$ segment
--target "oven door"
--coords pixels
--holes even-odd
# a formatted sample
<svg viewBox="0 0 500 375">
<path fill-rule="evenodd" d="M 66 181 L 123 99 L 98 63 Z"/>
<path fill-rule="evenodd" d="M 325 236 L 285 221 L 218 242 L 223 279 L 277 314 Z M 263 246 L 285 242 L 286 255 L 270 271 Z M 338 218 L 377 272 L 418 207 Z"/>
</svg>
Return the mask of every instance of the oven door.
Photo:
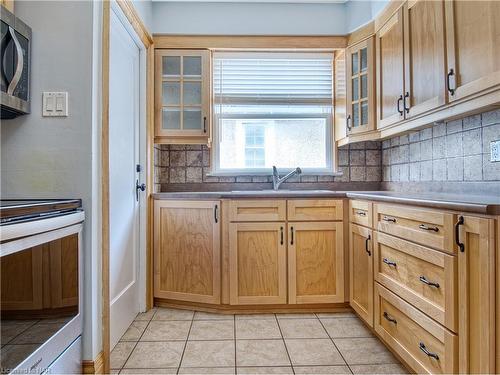
<svg viewBox="0 0 500 375">
<path fill-rule="evenodd" d="M 82 333 L 82 321 L 81 317 L 82 295 L 81 291 L 82 277 L 81 267 L 82 261 L 80 252 L 82 223 L 2 243 L 2 253 L 7 255 L 0 257 L 1 277 L 1 363 L 2 373 L 18 372 L 29 373 L 41 373 Z"/>
</svg>

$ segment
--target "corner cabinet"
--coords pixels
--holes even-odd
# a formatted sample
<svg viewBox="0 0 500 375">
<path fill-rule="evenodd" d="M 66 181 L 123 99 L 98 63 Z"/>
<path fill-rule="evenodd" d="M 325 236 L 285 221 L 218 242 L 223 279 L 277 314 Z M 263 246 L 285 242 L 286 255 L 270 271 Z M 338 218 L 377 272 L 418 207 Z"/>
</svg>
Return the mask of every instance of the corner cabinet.
<svg viewBox="0 0 500 375">
<path fill-rule="evenodd" d="M 155 51 L 155 143 L 208 144 L 210 135 L 210 50 L 180 50 L 159 49 Z"/>
<path fill-rule="evenodd" d="M 154 204 L 154 297 L 174 300 L 216 304 L 220 304 L 220 234 L 219 201 L 180 201 L 156 200 Z"/>
<path fill-rule="evenodd" d="M 374 130 L 375 126 L 374 105 L 374 87 L 375 89 L 374 74 L 374 38 L 372 37 L 347 48 L 347 53 L 346 69 L 347 71 L 347 102 L 346 125 L 346 132 L 348 136 L 354 134 Z"/>
</svg>

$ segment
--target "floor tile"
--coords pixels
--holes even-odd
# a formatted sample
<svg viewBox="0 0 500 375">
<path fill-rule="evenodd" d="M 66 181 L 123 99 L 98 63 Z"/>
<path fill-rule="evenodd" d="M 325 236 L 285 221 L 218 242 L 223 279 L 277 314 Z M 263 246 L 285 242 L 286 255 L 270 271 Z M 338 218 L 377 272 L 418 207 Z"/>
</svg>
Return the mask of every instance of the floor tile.
<svg viewBox="0 0 500 375">
<path fill-rule="evenodd" d="M 153 318 L 153 320 L 192 320 L 194 315 L 194 312 L 189 310 L 183 310 L 167 308 L 158 308 Z"/>
<path fill-rule="evenodd" d="M 335 344 L 338 348 L 345 359 L 348 365 L 355 364 L 379 364 L 398 363 L 397 359 L 393 356 L 377 338 L 346 338 L 342 339 L 334 339 Z"/>
<path fill-rule="evenodd" d="M 140 338 L 149 322 L 149 321 L 144 320 L 140 321 L 141 320 L 135 320 L 137 321 L 133 321 L 129 327 L 121 338 L 120 341 L 138 341 Z"/>
<path fill-rule="evenodd" d="M 179 374 L 191 375 L 202 374 L 230 374 L 235 375 L 236 371 L 234 367 L 215 367 L 195 368 L 181 367 L 179 370 Z"/>
<path fill-rule="evenodd" d="M 285 341 L 293 366 L 300 366 L 329 365 L 345 365 L 345 363 L 337 349 L 335 347 L 330 339 L 286 339 Z"/>
<path fill-rule="evenodd" d="M 324 338 L 328 338 L 328 335 L 319 320 L 315 319 L 281 319 L 279 325 L 284 338 Z"/>
<path fill-rule="evenodd" d="M 164 368 L 150 369 L 152 368 L 146 369 L 122 369 L 119 374 L 128 374 L 132 375 L 134 374 L 139 375 L 160 374 L 177 374 L 178 367 L 173 367 L 175 368 Z"/>
<path fill-rule="evenodd" d="M 130 357 L 125 364 L 124 368 L 134 368 L 138 369 L 153 368 L 165 368 L 178 367 L 180 362 L 185 343 L 182 341 L 171 341 L 169 342 L 138 342 Z"/>
<path fill-rule="evenodd" d="M 7 321 L 3 320 L 0 325 L 1 334 L 0 341 L 2 345 L 6 344 L 17 336 L 36 323 L 36 321 Z"/>
<path fill-rule="evenodd" d="M 140 321 L 147 321 L 152 319 L 154 315 L 157 310 L 157 308 L 152 308 L 146 312 L 140 313 L 136 316 L 135 320 Z"/>
<path fill-rule="evenodd" d="M 354 365 L 350 366 L 354 374 L 407 374 L 409 373 L 402 365 L 398 364 L 384 364 L 380 365 Z"/>
<path fill-rule="evenodd" d="M 187 339 L 189 331 L 191 325 L 191 321 L 156 321 L 152 320 L 149 324 L 141 338 L 141 341 L 162 341 L 185 340 Z"/>
<path fill-rule="evenodd" d="M 339 338 L 362 337 L 371 337 L 373 336 L 369 329 L 362 323 L 360 319 L 356 318 L 322 318 L 321 321 L 331 338 Z"/>
<path fill-rule="evenodd" d="M 46 342 L 53 334 L 59 330 L 63 326 L 60 324 L 53 324 L 37 323 L 30 327 L 10 342 L 12 344 L 42 344 Z"/>
<path fill-rule="evenodd" d="M 294 366 L 295 374 L 302 374 L 306 375 L 311 374 L 352 374 L 348 366 L 344 365 L 339 365 L 337 366 Z"/>
<path fill-rule="evenodd" d="M 194 315 L 194 320 L 234 320 L 234 315 L 230 314 L 227 314 L 213 313 L 196 311 Z"/>
<path fill-rule="evenodd" d="M 273 316 L 273 319 L 242 320 L 236 320 L 236 339 L 281 339 L 282 337 L 276 320 Z"/>
<path fill-rule="evenodd" d="M 238 314 L 234 316 L 236 320 L 250 320 L 265 319 L 269 320 L 270 319 L 275 319 L 275 315 L 273 314 Z"/>
<path fill-rule="evenodd" d="M 39 344 L 23 344 L 21 345 L 6 345 L 1 348 L 0 355 L 0 362 L 2 370 L 5 371 L 5 369 L 11 369 L 17 366 L 24 360 L 40 346 Z"/>
<path fill-rule="evenodd" d="M 110 368 L 114 369 L 118 369 L 122 367 L 125 363 L 134 348 L 136 344 L 135 342 L 118 342 L 111 352 L 110 357 Z"/>
<path fill-rule="evenodd" d="M 243 366 L 290 366 L 290 362 L 284 345 L 283 340 L 236 340 L 236 362 L 238 367 Z"/>
<path fill-rule="evenodd" d="M 247 375 L 258 374 L 281 374 L 292 375 L 294 374 L 293 370 L 291 366 L 282 366 L 278 367 L 237 367 L 236 369 L 238 375 L 243 374 Z"/>
<path fill-rule="evenodd" d="M 347 312 L 341 312 L 321 313 L 316 313 L 317 317 L 320 318 L 331 318 L 350 317 L 356 317 L 356 315 L 352 312 Z"/>
<path fill-rule="evenodd" d="M 188 341 L 185 350 L 182 362 L 180 367 L 220 367 L 235 366 L 235 362 L 234 341 L 225 340 L 227 341 Z"/>
<path fill-rule="evenodd" d="M 189 340 L 215 340 L 234 339 L 234 321 L 232 320 L 216 321 L 218 320 L 209 320 L 207 321 L 194 321 L 191 328 L 189 335 Z"/>
<path fill-rule="evenodd" d="M 316 319 L 316 315 L 312 313 L 283 313 L 281 314 L 276 314 L 276 317 L 279 319 Z"/>
</svg>

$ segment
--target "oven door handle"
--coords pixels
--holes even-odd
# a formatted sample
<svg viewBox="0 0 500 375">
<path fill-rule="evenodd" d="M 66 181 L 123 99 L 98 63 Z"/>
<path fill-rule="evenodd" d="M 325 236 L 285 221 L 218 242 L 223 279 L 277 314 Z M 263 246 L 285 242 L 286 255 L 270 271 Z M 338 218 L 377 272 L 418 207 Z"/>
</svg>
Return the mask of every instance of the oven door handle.
<svg viewBox="0 0 500 375">
<path fill-rule="evenodd" d="M 23 51 L 19 42 L 16 36 L 13 28 L 9 25 L 9 33 L 10 33 L 15 45 L 17 56 L 17 65 L 15 73 L 7 89 L 7 95 L 13 95 L 14 91 L 17 87 L 22 75 L 24 66 L 24 58 Z"/>
</svg>

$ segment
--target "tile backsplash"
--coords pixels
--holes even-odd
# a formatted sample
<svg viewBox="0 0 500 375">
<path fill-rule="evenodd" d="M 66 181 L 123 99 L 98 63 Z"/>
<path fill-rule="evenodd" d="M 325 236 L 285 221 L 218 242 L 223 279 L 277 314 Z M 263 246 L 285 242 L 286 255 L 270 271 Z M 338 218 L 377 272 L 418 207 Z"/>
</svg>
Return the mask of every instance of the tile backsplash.
<svg viewBox="0 0 500 375">
<path fill-rule="evenodd" d="M 500 162 L 490 162 L 490 142 L 500 139 L 500 109 L 452 121 L 439 123 L 431 127 L 405 135 L 382 141 L 382 181 L 387 182 L 415 182 L 436 181 L 461 182 L 500 181 Z"/>
<path fill-rule="evenodd" d="M 249 189 L 253 188 L 259 189 L 272 181 L 270 176 L 228 176 L 220 177 L 210 176 L 210 151 L 206 146 L 196 145 L 155 145 L 154 155 L 155 161 L 155 191 L 198 190 L 204 189 L 209 190 L 219 189 L 223 190 L 240 188 Z M 314 188 L 318 187 L 336 189 L 347 183 L 353 183 L 353 189 L 376 189 L 381 180 L 381 142 L 362 142 L 355 144 L 341 147 L 338 151 L 338 164 L 343 176 L 303 175 L 291 178 L 287 182 L 295 187 L 299 185 L 305 188 Z"/>
</svg>

